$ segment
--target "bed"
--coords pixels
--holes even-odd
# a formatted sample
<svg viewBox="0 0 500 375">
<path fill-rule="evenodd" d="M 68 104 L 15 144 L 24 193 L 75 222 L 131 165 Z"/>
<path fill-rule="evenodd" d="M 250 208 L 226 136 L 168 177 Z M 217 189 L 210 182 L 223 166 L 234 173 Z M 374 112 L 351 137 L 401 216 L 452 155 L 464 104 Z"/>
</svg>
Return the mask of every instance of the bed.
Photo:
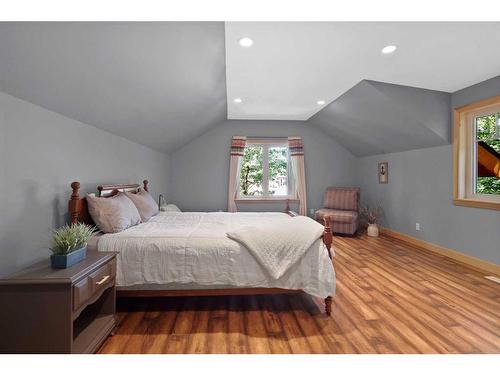
<svg viewBox="0 0 500 375">
<path fill-rule="evenodd" d="M 173 212 L 161 212 L 146 222 L 113 234 L 97 234 L 89 242 L 89 249 L 117 252 L 117 297 L 188 296 L 272 294 L 305 292 L 324 299 L 326 314 L 331 315 L 332 297 L 335 291 L 335 274 L 332 261 L 332 237 L 329 218 L 325 218 L 325 225 L 322 237 L 315 242 L 292 268 L 277 279 L 270 277 L 252 255 L 245 246 L 227 237 L 226 233 L 237 228 L 267 224 L 279 225 L 291 219 L 295 214 L 289 211 L 283 213 Z M 68 207 L 72 223 L 80 222 L 95 225 L 87 209 L 86 198 L 79 195 L 80 183 L 72 182 L 72 193 Z M 114 196 L 118 191 L 138 192 L 140 184 L 98 185 L 98 195 L 102 197 Z M 144 180 L 142 188 L 148 192 L 148 181 Z"/>
</svg>

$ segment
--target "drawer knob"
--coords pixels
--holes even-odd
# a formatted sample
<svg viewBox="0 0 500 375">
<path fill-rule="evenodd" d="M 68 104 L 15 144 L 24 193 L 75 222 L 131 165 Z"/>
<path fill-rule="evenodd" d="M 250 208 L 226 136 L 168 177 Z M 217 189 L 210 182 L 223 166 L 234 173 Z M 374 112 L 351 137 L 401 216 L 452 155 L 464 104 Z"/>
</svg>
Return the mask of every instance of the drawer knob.
<svg viewBox="0 0 500 375">
<path fill-rule="evenodd" d="M 96 285 L 100 285 L 106 282 L 110 277 L 111 276 L 107 275 L 105 276 L 101 279 L 102 280 L 96 282 Z"/>
</svg>

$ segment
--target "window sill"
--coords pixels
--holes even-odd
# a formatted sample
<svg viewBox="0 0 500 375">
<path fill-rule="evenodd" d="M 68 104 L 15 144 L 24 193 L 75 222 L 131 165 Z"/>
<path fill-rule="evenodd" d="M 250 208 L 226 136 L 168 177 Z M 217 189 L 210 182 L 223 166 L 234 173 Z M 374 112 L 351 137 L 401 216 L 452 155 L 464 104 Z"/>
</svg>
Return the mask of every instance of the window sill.
<svg viewBox="0 0 500 375">
<path fill-rule="evenodd" d="M 462 206 L 479 208 L 496 210 L 500 210 L 500 202 L 488 201 L 483 200 L 467 199 L 462 198 L 460 199 L 454 199 L 453 201 L 454 205 Z"/>
<path fill-rule="evenodd" d="M 294 198 L 278 197 L 280 198 L 241 198 L 235 199 L 236 204 L 237 203 L 266 203 L 287 202 L 285 201 L 294 202 L 299 202 L 299 200 Z"/>
</svg>

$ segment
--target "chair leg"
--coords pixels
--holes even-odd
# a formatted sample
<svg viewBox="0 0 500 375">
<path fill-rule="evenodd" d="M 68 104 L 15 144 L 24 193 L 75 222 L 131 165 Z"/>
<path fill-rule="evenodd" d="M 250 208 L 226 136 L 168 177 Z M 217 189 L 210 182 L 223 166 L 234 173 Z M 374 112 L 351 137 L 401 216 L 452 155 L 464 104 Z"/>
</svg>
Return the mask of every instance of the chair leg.
<svg viewBox="0 0 500 375">
<path fill-rule="evenodd" d="M 332 298 L 333 297 L 329 296 L 325 298 L 325 311 L 328 316 L 331 316 L 331 314 Z"/>
</svg>

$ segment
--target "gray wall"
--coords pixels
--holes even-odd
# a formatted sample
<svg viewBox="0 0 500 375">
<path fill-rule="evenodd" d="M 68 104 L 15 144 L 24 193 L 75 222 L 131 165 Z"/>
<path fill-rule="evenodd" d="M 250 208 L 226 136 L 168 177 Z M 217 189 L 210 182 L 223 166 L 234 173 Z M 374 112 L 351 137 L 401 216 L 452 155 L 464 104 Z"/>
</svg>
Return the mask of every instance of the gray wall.
<svg viewBox="0 0 500 375">
<path fill-rule="evenodd" d="M 322 129 L 333 137 L 358 157 L 445 145 L 450 142 L 450 93 L 367 80 L 363 80 L 321 110 L 309 119 L 309 123 Z"/>
<path fill-rule="evenodd" d="M 358 172 L 359 182 L 364 200 L 373 203 L 380 201 L 385 209 L 381 224 L 397 231 L 489 261 L 500 263 L 500 211 L 456 206 L 452 202 L 453 181 L 452 158 L 452 145 L 360 158 L 358 162 Z M 389 161 L 389 184 L 378 184 L 377 166 L 379 161 Z M 415 222 L 420 222 L 421 230 L 415 231 Z"/>
<path fill-rule="evenodd" d="M 69 184 L 76 179 L 82 182 L 82 193 L 95 191 L 96 186 L 101 183 L 124 183 L 141 181 L 145 178 L 149 179 L 152 192 L 156 198 L 158 192 L 167 193 L 169 169 L 169 158 L 163 154 L 91 126 L 83 124 L 37 106 L 0 92 L 0 193 L 2 197 L 0 201 L 0 276 L 4 276 L 39 259 L 47 258 L 50 253 L 48 249 L 52 229 L 64 224 L 67 218 L 67 202 L 71 191 Z"/>
<path fill-rule="evenodd" d="M 276 137 L 301 136 L 304 142 L 308 204 L 308 209 L 321 207 L 322 195 L 326 187 L 331 185 L 346 186 L 355 183 L 355 169 L 356 158 L 329 136 L 305 123 L 296 121 L 225 121 L 171 155 L 171 164 L 170 193 L 168 200 L 179 205 L 182 210 L 195 210 L 214 211 L 227 209 L 227 196 L 230 140 L 233 135 L 243 135 L 251 137 Z M 280 211 L 284 209 L 284 204 L 276 204 L 266 203 L 257 205 L 253 204 L 239 204 L 239 211 L 257 210 L 262 211 Z"/>
<path fill-rule="evenodd" d="M 390 228 L 430 242 L 450 248 L 478 258 L 500 263 L 500 212 L 493 210 L 456 206 L 452 202 L 453 176 L 452 145 L 366 157 L 358 159 L 358 178 L 365 200 L 371 202 L 382 201 L 385 213 L 381 223 Z M 454 93 L 451 98 L 452 108 L 500 94 L 500 76 Z M 378 184 L 377 165 L 379 161 L 389 161 L 389 185 Z M 415 231 L 415 222 L 420 222 L 421 231 Z"/>
</svg>

